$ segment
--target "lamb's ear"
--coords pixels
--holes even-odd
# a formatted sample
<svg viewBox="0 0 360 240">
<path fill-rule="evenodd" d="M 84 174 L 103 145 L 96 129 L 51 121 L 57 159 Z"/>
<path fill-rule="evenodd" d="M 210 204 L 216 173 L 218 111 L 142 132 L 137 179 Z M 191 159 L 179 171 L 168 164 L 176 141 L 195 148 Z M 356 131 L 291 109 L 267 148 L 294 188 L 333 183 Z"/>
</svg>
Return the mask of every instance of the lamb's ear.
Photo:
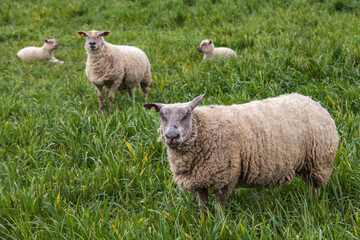
<svg viewBox="0 0 360 240">
<path fill-rule="evenodd" d="M 209 44 L 212 44 L 213 42 L 213 40 L 209 40 Z"/>
<path fill-rule="evenodd" d="M 152 109 L 150 108 L 155 107 L 155 111 L 158 112 L 162 109 L 161 108 L 166 104 L 158 103 L 151 103 L 149 104 L 144 104 L 143 106 L 148 109 Z"/>
<path fill-rule="evenodd" d="M 48 39 L 46 38 L 44 38 L 44 42 L 47 43 L 48 43 Z"/>
<path fill-rule="evenodd" d="M 56 41 L 59 39 L 55 38 L 55 42 Z"/>
<path fill-rule="evenodd" d="M 104 36 L 102 37 L 107 36 L 111 33 L 108 31 L 103 31 L 105 32 L 102 32 L 98 35 L 100 36 Z"/>
<path fill-rule="evenodd" d="M 203 95 L 201 95 L 197 97 L 189 103 L 191 110 L 192 110 L 199 105 L 199 104 L 205 95 L 204 93 Z"/>
</svg>

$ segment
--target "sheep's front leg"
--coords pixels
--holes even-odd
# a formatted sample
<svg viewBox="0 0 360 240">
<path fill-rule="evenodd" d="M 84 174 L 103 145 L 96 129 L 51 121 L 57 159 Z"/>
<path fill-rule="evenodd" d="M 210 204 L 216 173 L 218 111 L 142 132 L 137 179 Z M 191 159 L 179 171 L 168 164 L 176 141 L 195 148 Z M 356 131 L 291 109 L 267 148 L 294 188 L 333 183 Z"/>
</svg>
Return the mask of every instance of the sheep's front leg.
<svg viewBox="0 0 360 240">
<path fill-rule="evenodd" d="M 230 193 L 230 192 L 227 187 L 220 190 L 216 191 L 215 192 L 216 200 L 220 203 L 224 212 L 225 212 L 227 200 L 228 200 Z M 222 216 L 222 213 L 221 214 Z"/>
<path fill-rule="evenodd" d="M 59 60 L 54 57 L 52 57 L 50 61 L 54 63 L 58 63 L 63 64 L 64 62 L 65 61 L 61 61 Z"/>
<path fill-rule="evenodd" d="M 208 208 L 208 189 L 203 189 L 199 191 L 197 191 L 197 192 L 199 199 L 199 206 L 202 216 L 206 211 L 207 206 Z"/>
<path fill-rule="evenodd" d="M 111 87 L 109 91 L 108 100 L 109 98 L 110 104 L 110 108 L 112 111 L 112 106 L 114 102 L 115 98 L 115 93 L 119 86 L 118 85 L 114 83 Z"/>
<path fill-rule="evenodd" d="M 102 112 L 103 108 L 103 101 L 104 97 L 103 92 L 103 86 L 101 86 L 95 85 L 97 89 L 98 93 L 99 101 L 99 110 L 101 110 Z"/>
</svg>

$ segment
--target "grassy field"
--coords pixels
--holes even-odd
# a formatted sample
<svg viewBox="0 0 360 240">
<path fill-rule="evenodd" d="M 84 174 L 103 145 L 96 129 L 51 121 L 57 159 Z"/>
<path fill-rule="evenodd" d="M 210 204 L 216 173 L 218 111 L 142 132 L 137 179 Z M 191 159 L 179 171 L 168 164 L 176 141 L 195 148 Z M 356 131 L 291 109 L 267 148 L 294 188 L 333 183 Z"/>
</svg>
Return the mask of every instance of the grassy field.
<svg viewBox="0 0 360 240">
<path fill-rule="evenodd" d="M 359 71 L 360 55 L 360 6 L 357 1 L 290 1 L 232 0 L 110 1 L 57 1 L 53 0 L 30 1 L 2 0 L 0 14 L 0 239 L 358 239 L 360 234 L 360 166 L 360 75 Z M 300 178 L 278 189 L 240 189 L 232 193 L 224 219 L 215 211 L 213 194 L 208 220 L 201 218 L 196 197 L 180 188 L 173 182 L 164 146 L 157 140 L 160 121 L 156 113 L 142 109 L 143 95 L 138 91 L 130 101 L 125 92 L 117 92 L 114 111 L 97 112 L 98 100 L 96 90 L 86 78 L 84 70 L 86 59 L 84 40 L 77 37 L 76 31 L 93 29 L 112 31 L 106 40 L 111 43 L 137 46 L 144 50 L 150 59 L 153 81 L 149 89 L 149 101 L 170 103 L 189 100 L 203 93 L 207 94 L 201 105 L 244 103 L 294 92 L 310 96 L 328 110 L 335 120 L 341 138 L 331 179 L 314 203 Z M 61 65 L 34 61 L 22 62 L 17 59 L 16 52 L 26 46 L 41 46 L 44 38 L 57 38 L 60 45 L 54 56 L 67 63 Z M 228 61 L 202 62 L 202 54 L 196 52 L 197 45 L 205 38 L 214 40 L 216 46 L 227 46 L 235 50 L 239 57 Z M 107 100 L 104 109 L 110 109 Z"/>
</svg>

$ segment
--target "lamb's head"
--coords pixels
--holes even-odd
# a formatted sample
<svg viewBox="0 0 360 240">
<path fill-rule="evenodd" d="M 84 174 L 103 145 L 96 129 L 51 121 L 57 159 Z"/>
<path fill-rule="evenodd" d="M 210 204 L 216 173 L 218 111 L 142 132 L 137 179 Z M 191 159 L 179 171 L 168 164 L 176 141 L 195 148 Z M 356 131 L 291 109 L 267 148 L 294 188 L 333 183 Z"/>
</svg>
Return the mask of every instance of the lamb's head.
<svg viewBox="0 0 360 240">
<path fill-rule="evenodd" d="M 203 40 L 197 48 L 197 51 L 204 53 L 207 53 L 213 51 L 214 47 L 213 41 L 211 40 Z"/>
<path fill-rule="evenodd" d="M 106 36 L 107 36 L 111 33 L 108 31 L 98 31 L 92 30 L 94 31 L 81 31 L 77 32 L 80 37 L 81 38 L 85 36 L 86 38 L 85 48 L 88 52 L 100 50 L 104 45 L 104 41 L 103 37 Z"/>
<path fill-rule="evenodd" d="M 57 38 L 53 39 L 48 39 L 44 38 L 44 47 L 49 50 L 54 50 L 58 49 L 58 47 Z"/>
<path fill-rule="evenodd" d="M 165 144 L 169 147 L 175 149 L 179 147 L 191 136 L 192 130 L 192 112 L 194 108 L 198 106 L 205 94 L 204 94 L 197 97 L 193 100 L 191 102 L 183 103 L 168 104 L 156 103 L 145 104 L 144 107 L 148 109 L 155 107 L 156 112 L 159 112 L 161 119 L 161 130 L 162 138 Z"/>
</svg>

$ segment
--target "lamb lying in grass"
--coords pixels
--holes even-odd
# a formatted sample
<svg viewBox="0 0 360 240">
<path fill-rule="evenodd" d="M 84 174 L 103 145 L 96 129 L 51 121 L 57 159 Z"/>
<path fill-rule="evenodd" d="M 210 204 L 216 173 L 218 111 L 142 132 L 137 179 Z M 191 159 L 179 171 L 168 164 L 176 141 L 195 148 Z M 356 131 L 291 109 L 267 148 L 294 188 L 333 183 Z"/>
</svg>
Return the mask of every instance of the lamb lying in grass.
<svg viewBox="0 0 360 240">
<path fill-rule="evenodd" d="M 204 53 L 203 61 L 208 61 L 212 60 L 216 57 L 225 58 L 235 57 L 236 56 L 236 52 L 230 48 L 222 47 L 215 48 L 215 47 L 212 40 L 203 40 L 197 48 L 197 51 Z"/>
<path fill-rule="evenodd" d="M 29 60 L 33 59 L 38 60 L 49 60 L 54 63 L 59 63 L 63 64 L 64 62 L 57 59 L 53 56 L 53 54 L 54 50 L 58 49 L 58 47 L 57 38 L 53 39 L 46 39 L 45 37 L 44 41 L 44 45 L 41 47 L 27 47 L 20 50 L 17 54 L 18 57 L 22 60 Z"/>
<path fill-rule="evenodd" d="M 80 31 L 78 33 L 80 37 L 86 36 L 85 48 L 88 55 L 86 65 L 86 75 L 93 85 L 97 88 L 99 99 L 99 109 L 103 110 L 103 86 L 110 88 L 108 98 L 110 102 L 110 107 L 111 109 L 115 98 L 115 94 L 116 90 L 127 90 L 129 97 L 131 97 L 131 89 L 135 88 L 140 89 L 140 87 L 147 98 L 147 89 L 151 82 L 151 69 L 149 61 L 145 53 L 139 48 L 131 46 L 126 46 L 114 45 L 106 42 L 103 37 L 107 36 L 111 33 L 107 31 L 102 32 L 98 31 Z"/>
<path fill-rule="evenodd" d="M 204 95 L 197 97 L 192 102 L 171 104 L 153 103 L 143 105 L 148 109 L 154 107 L 161 117 L 160 140 L 165 143 L 172 173 L 175 181 L 180 187 L 191 192 L 197 192 L 199 199 L 199 204 L 201 211 L 208 203 L 208 189 L 214 190 L 217 199 L 224 209 L 228 198 L 233 189 L 241 187 L 262 187 L 279 186 L 293 180 L 295 176 L 301 177 L 307 185 L 311 186 L 313 198 L 316 190 L 322 187 L 328 182 L 332 169 L 339 138 L 334 121 L 326 110 L 318 103 L 305 96 L 298 94 L 291 94 L 243 104 L 227 106 L 218 105 L 197 107 Z"/>
</svg>

